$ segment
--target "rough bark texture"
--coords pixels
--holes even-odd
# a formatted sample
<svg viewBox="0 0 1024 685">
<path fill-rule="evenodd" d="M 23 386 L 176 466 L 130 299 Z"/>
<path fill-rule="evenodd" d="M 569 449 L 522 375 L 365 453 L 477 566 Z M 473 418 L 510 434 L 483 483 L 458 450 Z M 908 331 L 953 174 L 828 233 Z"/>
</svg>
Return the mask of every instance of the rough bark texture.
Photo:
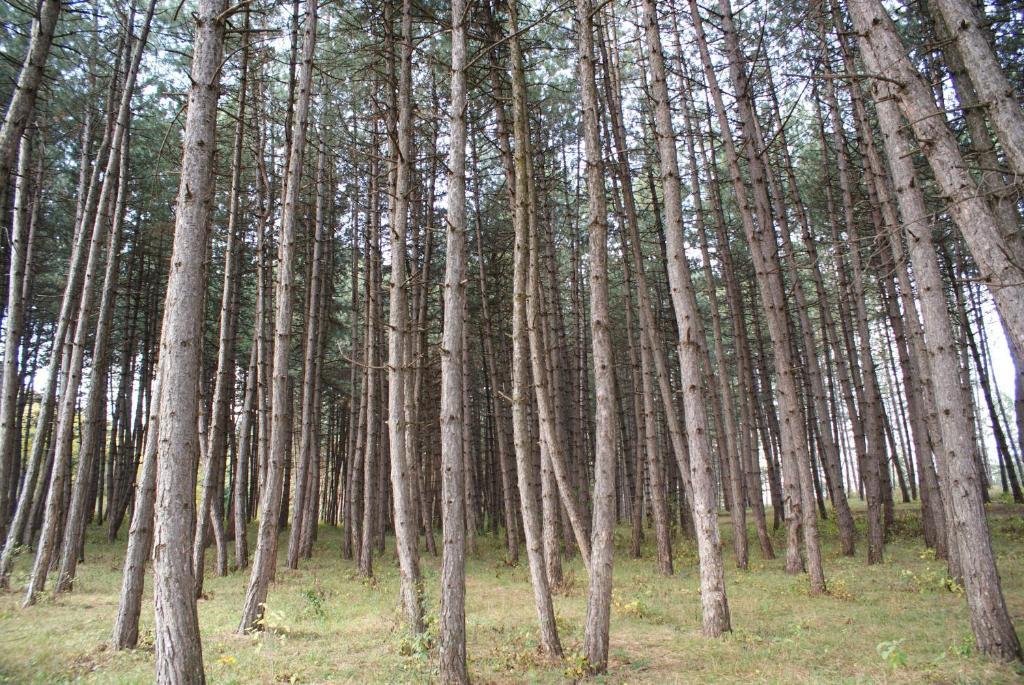
<svg viewBox="0 0 1024 685">
<path fill-rule="evenodd" d="M 705 332 L 686 258 L 683 232 L 681 183 L 656 6 L 654 0 L 643 0 L 644 21 L 655 105 L 655 130 L 662 187 L 668 257 L 668 276 L 678 331 L 678 344 L 690 462 L 693 521 L 697 538 L 700 568 L 703 629 L 706 635 L 714 637 L 731 630 L 726 593 L 712 471 L 712 459 L 704 390 L 706 371 L 703 367 Z M 738 489 L 732 495 L 742 510 L 742 498 Z M 738 469 L 734 481 L 739 486 Z"/>
<path fill-rule="evenodd" d="M 141 27 L 139 40 L 136 44 L 127 72 L 116 112 L 103 179 L 93 219 L 81 287 L 73 296 L 78 298 L 78 318 L 73 332 L 65 344 L 68 367 L 64 376 L 65 384 L 61 391 L 53 442 L 55 450 L 47 494 L 43 524 L 24 604 L 31 605 L 44 587 L 59 532 L 58 528 L 64 514 L 64 490 L 69 484 L 71 455 L 77 397 L 81 382 L 87 333 L 89 325 L 93 297 L 101 255 L 104 223 L 112 220 L 110 215 L 119 185 L 119 171 L 128 129 L 133 90 L 155 7 L 155 1 L 151 1 Z"/>
<path fill-rule="evenodd" d="M 999 311 L 1018 348 L 1024 348 L 1024 279 L 1021 274 L 1024 263 L 1024 235 L 1019 230 L 1006 236 L 969 171 L 954 136 L 933 98 L 928 83 L 909 58 L 889 15 L 879 0 L 853 0 L 847 5 L 863 50 L 872 49 L 879 63 L 886 65 L 885 76 L 900 84 L 893 94 L 934 174 L 936 183 L 950 202 L 948 209 L 963 236 L 980 271 L 981 280 L 991 289 Z"/>
<path fill-rule="evenodd" d="M 176 221 L 160 346 L 161 382 L 156 477 L 154 540 L 154 594 L 156 610 L 155 646 L 157 683 L 205 683 L 191 553 L 195 516 L 195 470 L 200 448 L 197 428 L 203 308 L 209 226 L 214 197 L 214 161 L 217 112 L 225 28 L 222 16 L 225 0 L 201 0 L 197 11 L 191 82 L 185 126 L 181 177 L 176 207 Z"/>
<path fill-rule="evenodd" d="M 922 323 L 929 353 L 928 360 L 942 440 L 942 452 L 935 455 L 947 474 L 943 495 L 950 504 L 949 545 L 958 545 L 972 628 L 980 651 L 992 657 L 1007 660 L 1022 659 L 1021 647 L 1004 600 L 981 495 L 980 474 L 976 466 L 973 434 L 962 398 L 959 378 L 948 370 L 959 367 L 942 277 L 931 236 L 931 221 L 912 164 L 910 145 L 900 127 L 901 122 L 893 102 L 894 90 L 887 82 L 875 81 L 872 85 L 911 259 L 918 284 Z M 866 45 L 863 54 L 867 68 L 878 70 L 879 58 L 872 45 Z"/>
<path fill-rule="evenodd" d="M 61 0 L 44 0 L 37 5 L 38 13 L 33 19 L 30 31 L 30 38 L 25 57 L 0 129 L 0 188 L 6 188 L 11 168 L 14 162 L 22 135 L 28 125 L 42 81 L 43 72 L 49 54 L 61 8 Z"/>
<path fill-rule="evenodd" d="M 538 503 L 537 475 L 539 470 L 532 448 L 529 410 L 530 378 L 529 342 L 527 328 L 527 308 L 529 259 L 530 205 L 532 201 L 528 161 L 531 153 L 523 56 L 518 36 L 519 27 L 516 3 L 510 3 L 510 48 L 512 67 L 513 124 L 515 148 L 514 171 L 507 180 L 513 190 L 510 194 L 515 232 L 512 319 L 512 423 L 517 476 L 527 555 L 539 625 L 541 647 L 550 656 L 561 657 L 562 649 L 557 630 L 548 576 L 545 566 L 542 525 Z"/>
<path fill-rule="evenodd" d="M 123 570 L 121 591 L 118 610 L 112 634 L 112 645 L 116 650 L 136 648 L 138 640 L 138 630 L 145 578 L 145 566 L 152 550 L 157 465 L 156 464 L 159 428 L 159 410 L 161 389 L 160 372 L 158 366 L 152 396 L 141 469 L 135 491 L 133 515 L 131 521 Z"/>
<path fill-rule="evenodd" d="M 288 363 L 293 305 L 295 236 L 301 177 L 312 82 L 313 60 L 317 26 L 317 4 L 312 0 L 308 4 L 304 32 L 298 96 L 292 132 L 282 212 L 275 320 L 275 335 L 272 374 L 272 390 L 273 394 L 269 452 L 267 456 L 266 475 L 261 487 L 260 517 L 257 545 L 239 629 L 243 633 L 256 628 L 265 608 L 264 604 L 276 564 L 277 537 L 284 479 L 283 468 L 291 440 L 291 404 Z"/>
<path fill-rule="evenodd" d="M 983 104 L 996 135 L 1002 146 L 1012 170 L 1018 177 L 1024 175 L 1024 114 L 1018 100 L 1018 94 L 997 60 L 979 7 L 963 0 L 932 0 L 944 19 L 949 32 L 953 37 L 965 67 Z"/>
<path fill-rule="evenodd" d="M 596 400 L 593 514 L 589 586 L 583 652 L 590 672 L 601 673 L 607 669 L 612 585 L 613 533 L 615 510 L 616 434 L 614 364 L 609 328 L 607 245 L 608 222 L 604 180 L 604 168 L 600 138 L 593 40 L 595 10 L 591 0 L 576 0 L 576 11 L 581 109 L 586 166 L 587 206 L 587 230 L 589 238 L 590 290 L 590 325 Z"/>
<path fill-rule="evenodd" d="M 235 384 L 235 346 L 238 299 L 236 292 L 238 266 L 243 235 L 240 230 L 240 199 L 242 175 L 242 159 L 246 119 L 249 33 L 243 33 L 236 119 L 232 151 L 225 252 L 220 310 L 217 361 L 211 409 L 212 416 L 206 449 L 207 455 L 202 485 L 203 490 L 198 511 L 198 522 L 193 548 L 193 562 L 196 578 L 196 593 L 199 598 L 203 595 L 204 563 L 208 528 L 207 519 L 216 530 L 220 527 L 223 510 L 223 490 L 228 438 L 231 426 L 230 414 L 231 400 Z M 222 534 L 218 542 L 218 557 L 223 558 L 227 551 L 220 549 Z M 248 25 L 248 12 L 245 16 L 246 30 Z"/>
<path fill-rule="evenodd" d="M 28 243 L 31 214 L 29 207 L 32 181 L 29 172 L 32 155 L 31 132 L 23 134 L 20 142 L 13 211 L 13 219 L 10 234 L 10 265 L 8 275 L 8 292 L 4 334 L 2 381 L 0 388 L 0 533 L 5 533 L 8 519 L 8 483 L 12 474 L 14 447 L 19 437 L 16 422 L 20 380 L 19 357 L 25 309 L 22 285 L 28 265 Z"/>
<path fill-rule="evenodd" d="M 394 163 L 395 189 L 391 207 L 391 271 L 388 348 L 388 418 L 392 496 L 396 540 L 400 569 L 402 606 L 408 629 L 416 635 L 424 630 L 418 545 L 418 514 L 412 495 L 413 484 L 407 460 L 408 418 L 406 414 L 408 317 L 407 242 L 410 186 L 414 163 L 413 155 L 412 70 L 413 46 L 411 0 L 402 0 L 400 59 L 397 100 L 398 110 L 396 156 Z M 462 212 L 465 218 L 465 184 L 463 179 Z M 446 324 L 453 310 L 446 309 Z M 462 224 L 462 240 L 464 245 L 465 222 Z M 459 285 L 463 292 L 466 285 Z"/>
<path fill-rule="evenodd" d="M 441 347 L 441 492 L 442 534 L 441 603 L 439 622 L 439 675 L 442 683 L 467 683 L 465 604 L 465 568 L 466 538 L 463 424 L 469 418 L 463 415 L 463 388 L 466 380 L 463 376 L 464 313 L 466 298 L 466 153 L 467 123 L 466 44 L 467 36 L 465 0 L 454 0 L 452 4 L 450 146 L 448 166 L 446 266 L 444 284 L 444 308 L 445 316 Z"/>
</svg>

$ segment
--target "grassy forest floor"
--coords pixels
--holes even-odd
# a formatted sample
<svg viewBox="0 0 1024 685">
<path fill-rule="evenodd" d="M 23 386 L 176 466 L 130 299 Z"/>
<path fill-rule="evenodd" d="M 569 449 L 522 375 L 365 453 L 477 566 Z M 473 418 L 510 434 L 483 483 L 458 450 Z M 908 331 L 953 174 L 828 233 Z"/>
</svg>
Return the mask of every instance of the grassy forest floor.
<svg viewBox="0 0 1024 685">
<path fill-rule="evenodd" d="M 676 576 L 668 579 L 654 574 L 650 533 L 643 561 L 628 558 L 628 530 L 617 530 L 610 671 L 595 682 L 617 683 L 798 682 L 897 683 L 979 683 L 1020 682 L 1024 673 L 1017 667 L 992 663 L 975 655 L 963 595 L 946 585 L 944 565 L 922 547 L 917 509 L 901 506 L 884 564 L 872 567 L 839 555 L 833 522 L 822 525 L 829 595 L 810 598 L 805 578 L 785 575 L 781 558 L 764 562 L 753 548 L 750 571 L 737 571 L 727 562 L 727 584 L 734 631 L 728 636 L 714 641 L 701 637 L 696 550 L 692 541 L 675 539 Z M 426 682 L 434 673 L 435 655 L 429 640 L 411 641 L 400 627 L 395 554 L 375 560 L 376 579 L 370 583 L 356 576 L 353 564 L 340 558 L 340 533 L 323 527 L 312 558 L 297 571 L 279 570 L 268 601 L 268 631 L 245 637 L 235 633 L 249 573 L 207 577 L 207 597 L 198 603 L 207 676 L 211 683 Z M 144 683 L 152 681 L 152 610 L 149 577 L 138 651 L 112 652 L 106 644 L 117 608 L 124 543 L 107 544 L 99 529 L 90 529 L 86 564 L 81 566 L 74 593 L 55 599 L 48 595 L 35 608 L 20 610 L 21 592 L 0 594 L 0 683 Z M 527 565 L 506 566 L 498 538 L 482 537 L 480 554 L 467 562 L 467 626 L 470 675 L 476 683 L 569 682 L 580 676 L 578 655 L 555 664 L 536 654 L 535 617 Z M 1024 508 L 1001 503 L 990 506 L 990 518 L 1007 600 L 1018 627 L 1024 626 Z M 566 564 L 566 583 L 555 599 L 560 633 L 568 654 L 579 654 L 586 598 L 585 575 L 578 560 Z M 426 558 L 423 567 L 430 613 L 437 616 L 438 559 Z M 29 563 L 23 555 L 11 580 L 20 587 Z M 726 561 L 731 560 L 729 519 L 722 519 Z M 779 552 L 785 544 L 780 529 L 773 540 Z"/>
</svg>

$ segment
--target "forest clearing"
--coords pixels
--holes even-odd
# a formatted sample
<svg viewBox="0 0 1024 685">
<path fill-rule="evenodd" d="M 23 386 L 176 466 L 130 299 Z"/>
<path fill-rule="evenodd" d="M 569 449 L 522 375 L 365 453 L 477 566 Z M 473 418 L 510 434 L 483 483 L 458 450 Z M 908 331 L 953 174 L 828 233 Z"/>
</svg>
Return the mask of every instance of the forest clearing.
<svg viewBox="0 0 1024 685">
<path fill-rule="evenodd" d="M 566 0 L 11 0 L 0 7 L 0 447 L 0 678 L 12 682 L 300 683 L 362 682 L 1014 682 L 1024 671 L 1024 352 L 1024 0 Z"/>
</svg>

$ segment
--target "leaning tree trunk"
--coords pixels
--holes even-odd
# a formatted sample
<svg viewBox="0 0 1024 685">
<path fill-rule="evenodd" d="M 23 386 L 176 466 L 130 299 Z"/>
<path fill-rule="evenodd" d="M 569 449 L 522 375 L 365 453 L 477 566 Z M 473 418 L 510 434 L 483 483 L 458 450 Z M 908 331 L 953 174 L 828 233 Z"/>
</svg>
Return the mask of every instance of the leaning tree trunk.
<svg viewBox="0 0 1024 685">
<path fill-rule="evenodd" d="M 703 322 L 686 259 L 683 235 L 682 196 L 676 145 L 671 116 L 670 103 L 655 0 L 644 0 L 643 5 L 646 39 L 655 105 L 655 122 L 659 167 L 662 184 L 669 283 L 678 331 L 678 347 L 690 459 L 692 510 L 698 546 L 704 634 L 713 638 L 731 630 L 725 585 L 712 472 L 712 460 L 705 401 L 705 374 L 710 370 L 703 368 L 705 337 Z M 736 508 L 742 509 L 738 469 L 734 469 L 733 482 L 737 487 L 732 494 Z M 738 557 L 745 566 L 746 549 L 741 549 Z"/>
<path fill-rule="evenodd" d="M 639 307 L 640 329 L 640 378 L 642 410 L 638 428 L 643 434 L 643 442 L 637 442 L 644 447 L 649 478 L 650 497 L 655 529 L 659 572 L 667 576 L 673 575 L 669 514 L 667 506 L 663 462 L 658 450 L 656 425 L 657 413 L 651 376 L 655 376 L 662 391 L 667 390 L 669 373 L 667 358 L 655 321 L 642 254 L 637 214 L 626 145 L 626 136 L 621 109 L 621 86 L 609 67 L 607 71 L 606 94 L 617 163 L 614 168 L 617 172 L 621 184 L 622 206 L 628 238 L 628 253 L 623 261 L 627 276 L 635 276 Z M 682 434 L 672 393 L 670 388 L 660 396 L 670 433 L 678 436 L 682 443 Z M 639 501 L 643 500 L 643 468 L 637 468 Z M 604 45 L 598 34 L 605 64 L 612 62 L 604 53 Z M 673 449 L 678 451 L 678 445 L 673 442 Z M 633 535 L 639 545 L 639 537 Z M 640 520 L 638 511 L 635 520 Z"/>
<path fill-rule="evenodd" d="M 949 505 L 949 546 L 958 545 L 972 627 L 979 650 L 988 655 L 1002 660 L 1021 660 L 1021 647 L 1003 596 L 985 513 L 975 458 L 975 445 L 957 374 L 949 372 L 959 367 L 944 287 L 931 235 L 931 221 L 912 163 L 912 149 L 901 127 L 901 122 L 893 102 L 895 89 L 886 82 L 876 81 L 872 85 L 887 154 L 915 275 L 918 281 L 922 323 L 929 353 L 928 363 L 942 440 L 942 451 L 936 457 L 945 473 L 943 494 Z M 876 72 L 880 58 L 872 44 L 866 44 L 863 54 L 867 68 Z"/>
<path fill-rule="evenodd" d="M 779 265 L 774 248 L 774 228 L 767 213 L 769 204 L 760 161 L 754 153 L 748 155 L 755 195 L 760 208 L 759 225 L 755 225 L 753 215 L 747 201 L 747 190 L 740 171 L 739 157 L 729 125 L 723 98 L 713 66 L 696 0 L 689 0 L 706 79 L 710 87 L 725 147 L 733 189 L 736 194 L 745 233 L 753 259 L 762 303 L 767 315 L 774 356 L 779 403 L 784 429 L 780 431 L 783 467 L 786 474 L 790 535 L 792 542 L 797 527 L 802 527 L 811 591 L 816 594 L 826 591 L 822 566 L 808 455 L 806 451 L 807 443 L 795 377 L 791 338 L 786 320 L 784 294 Z M 746 94 L 748 83 L 728 0 L 720 0 L 719 7 L 724 21 L 731 77 L 735 91 Z M 745 133 L 744 138 L 748 153 L 753 146 L 753 115 L 747 97 L 739 97 L 738 102 Z M 799 554 L 790 544 L 786 568 L 791 572 L 799 572 L 801 564 Z"/>
<path fill-rule="evenodd" d="M 514 171 L 506 180 L 514 191 L 510 194 L 515 232 L 512 317 L 512 417 L 517 476 L 527 555 L 539 625 L 541 650 L 553 657 L 562 657 L 562 648 L 558 635 L 549 583 L 544 561 L 543 538 L 536 483 L 538 467 L 533 457 L 529 412 L 530 378 L 529 342 L 527 328 L 527 310 L 529 258 L 529 219 L 532 201 L 528 167 L 530 148 L 527 92 L 519 34 L 517 3 L 509 3 L 509 26 L 512 80 L 513 127 L 515 144 Z"/>
<path fill-rule="evenodd" d="M 117 195 L 108 242 L 108 257 L 104 278 L 99 314 L 96 324 L 92 354 L 93 366 L 84 411 L 76 478 L 65 522 L 60 553 L 59 570 L 53 592 L 58 593 L 70 590 L 75 577 L 79 557 L 84 541 L 90 478 L 101 447 L 101 438 L 106 422 L 107 379 L 110 363 L 110 338 L 114 304 L 119 274 L 121 236 L 128 190 L 128 144 L 126 140 L 121 152 Z"/>
<path fill-rule="evenodd" d="M 983 23 L 982 9 L 964 0 L 933 0 L 952 35 L 967 71 L 988 114 L 988 118 L 1005 153 L 1011 169 L 1018 177 L 1024 175 L 1024 114 L 1019 103 L 1017 91 L 998 61 Z"/>
<path fill-rule="evenodd" d="M 256 628 L 263 614 L 270 581 L 275 571 L 279 520 L 284 479 L 283 468 L 291 436 L 291 408 L 289 388 L 290 382 L 288 369 L 293 305 L 295 234 L 308 117 L 311 95 L 313 60 L 317 27 L 317 4 L 314 0 L 308 2 L 295 116 L 292 125 L 287 175 L 284 190 L 278 263 L 273 364 L 271 433 L 265 480 L 261 486 L 260 519 L 255 557 L 243 608 L 239 631 L 244 633 Z"/>
<path fill-rule="evenodd" d="M 38 11 L 31 24 L 29 45 L 17 80 L 12 98 L 8 105 L 3 122 L 0 126 L 0 188 L 6 188 L 10 171 L 23 133 L 28 125 L 43 78 L 43 71 L 49 54 L 62 4 L 61 0 L 43 0 L 37 5 Z"/>
<path fill-rule="evenodd" d="M 84 275 L 79 292 L 78 318 L 73 335 L 65 346 L 70 348 L 69 362 L 59 402 L 56 427 L 52 440 L 55 448 L 52 471 L 46 498 L 44 520 L 24 602 L 26 606 L 34 603 L 38 593 L 43 590 L 49 570 L 64 506 L 64 493 L 69 473 L 77 396 L 81 381 L 85 343 L 102 243 L 102 231 L 117 190 L 120 165 L 128 129 L 133 91 L 155 8 L 155 0 L 151 0 L 126 75 L 114 123 L 104 176 L 94 217 Z"/>
<path fill-rule="evenodd" d="M 200 446 L 197 425 L 201 362 L 200 353 L 209 225 L 214 198 L 214 163 L 217 111 L 226 24 L 224 0 L 201 0 L 196 15 L 197 23 L 180 184 L 176 208 L 176 221 L 161 339 L 160 365 L 162 378 L 159 405 L 159 427 L 155 503 L 154 546 L 156 675 L 158 683 L 205 683 L 191 552 L 195 514 L 195 470 Z"/>
<path fill-rule="evenodd" d="M 936 105 L 928 83 L 910 59 L 891 19 L 879 0 L 850 0 L 848 7 L 863 50 L 871 49 L 879 63 L 886 65 L 886 75 L 901 85 L 893 91 L 899 106 L 932 169 L 938 187 L 949 201 L 948 210 L 963 236 L 978 267 L 981 279 L 991 290 L 999 311 L 1012 335 L 1018 349 L 1024 349 L 1024 243 L 1024 234 L 1018 231 L 1005 236 L 986 198 L 980 193 L 943 114 Z"/>
</svg>

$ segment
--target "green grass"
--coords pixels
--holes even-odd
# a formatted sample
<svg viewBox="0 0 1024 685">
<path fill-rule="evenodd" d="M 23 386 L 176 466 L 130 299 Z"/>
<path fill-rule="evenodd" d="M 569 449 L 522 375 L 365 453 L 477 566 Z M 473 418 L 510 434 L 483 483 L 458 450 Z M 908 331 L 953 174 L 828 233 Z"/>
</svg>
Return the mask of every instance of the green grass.
<svg viewBox="0 0 1024 685">
<path fill-rule="evenodd" d="M 823 524 L 825 562 L 830 595 L 810 598 L 804 577 L 785 575 L 781 560 L 763 561 L 753 547 L 750 571 L 726 571 L 733 632 L 720 640 L 702 638 L 695 549 L 691 541 L 675 539 L 676 576 L 668 579 L 655 575 L 650 545 L 641 561 L 628 557 L 628 530 L 617 531 L 610 671 L 595 682 L 615 683 L 794 682 L 882 683 L 981 683 L 1020 682 L 1022 673 L 1014 666 L 989 662 L 974 652 L 963 595 L 945 583 L 944 565 L 922 547 L 916 510 L 902 507 L 884 564 L 873 566 L 839 556 L 832 521 Z M 268 600 L 268 631 L 250 637 L 235 633 L 248 575 L 207 576 L 207 597 L 198 603 L 207 676 L 211 683 L 385 683 L 430 681 L 436 669 L 432 640 L 411 640 L 402 629 L 397 604 L 397 572 L 393 552 L 375 561 L 376 579 L 371 583 L 356 577 L 352 563 L 341 559 L 339 531 L 322 527 L 313 559 L 296 572 L 280 568 Z M 21 592 L 0 594 L 0 683 L 147 683 L 152 681 L 152 607 L 149 594 L 143 612 L 139 650 L 116 653 L 106 646 L 118 602 L 123 544 L 107 545 L 98 529 L 90 531 L 87 557 L 73 593 L 54 599 L 48 593 L 36 607 L 20 610 Z M 483 537 L 479 556 L 468 560 L 467 619 L 469 670 L 475 683 L 568 682 L 577 678 L 586 598 L 585 575 L 577 559 L 566 564 L 567 587 L 554 599 L 561 636 L 569 656 L 559 663 L 538 656 L 533 603 L 525 560 L 513 568 L 503 562 L 499 539 Z M 1018 625 L 1024 625 L 1024 509 L 1000 503 L 989 510 L 1006 597 Z M 432 635 L 437 611 L 438 559 L 425 558 L 423 568 Z M 21 557 L 12 580 L 17 587 L 24 578 L 29 559 Z M 728 519 L 723 517 L 725 559 L 731 560 Z M 777 550 L 783 550 L 784 538 L 776 535 Z"/>
</svg>

